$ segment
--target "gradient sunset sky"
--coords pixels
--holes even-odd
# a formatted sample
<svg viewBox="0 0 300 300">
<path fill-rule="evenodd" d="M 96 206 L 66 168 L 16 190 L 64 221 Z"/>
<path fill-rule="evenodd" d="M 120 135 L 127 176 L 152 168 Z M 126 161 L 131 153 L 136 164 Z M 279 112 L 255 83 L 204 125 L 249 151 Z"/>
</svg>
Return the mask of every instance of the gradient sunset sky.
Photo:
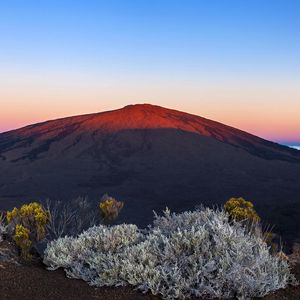
<svg viewBox="0 0 300 300">
<path fill-rule="evenodd" d="M 224 123 L 277 142 L 300 145 L 300 0 L 194 0 L 138 0 L 115 1 L 69 0 L 0 1 L 0 132 L 37 122 L 55 118 L 114 109 L 135 103 L 151 103 L 192 113 Z"/>
</svg>

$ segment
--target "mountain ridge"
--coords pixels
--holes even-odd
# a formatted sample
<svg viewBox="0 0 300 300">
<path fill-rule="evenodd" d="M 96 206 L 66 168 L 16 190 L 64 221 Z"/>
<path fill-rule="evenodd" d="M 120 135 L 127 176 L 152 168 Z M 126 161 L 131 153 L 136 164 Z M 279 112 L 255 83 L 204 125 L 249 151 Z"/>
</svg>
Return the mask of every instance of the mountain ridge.
<svg viewBox="0 0 300 300">
<path fill-rule="evenodd" d="M 292 154 L 298 156 L 295 150 L 279 144 L 269 141 L 233 127 L 192 114 L 182 112 L 177 110 L 169 109 L 160 106 L 148 104 L 136 104 L 134 105 L 128 105 L 120 109 L 103 112 L 68 117 L 42 122 L 27 126 L 0 134 L 0 136 L 20 134 L 20 138 L 36 133 L 36 138 L 43 134 L 45 138 L 51 139 L 55 135 L 60 134 L 60 130 L 64 131 L 81 130 L 85 131 L 98 130 L 104 130 L 107 132 L 115 132 L 121 130 L 170 128 L 182 130 L 199 134 L 205 136 L 211 136 L 223 142 L 227 142 L 233 145 L 237 145 L 236 141 L 231 136 L 235 134 L 242 142 L 247 144 L 249 139 L 251 139 L 266 146 L 273 146 L 281 150 L 286 154 Z M 269 155 L 264 158 L 279 158 L 279 156 Z M 291 158 L 281 156 L 281 159 L 290 160 Z M 41 132 L 36 132 L 36 129 L 43 127 Z M 252 146 L 252 152 L 255 153 L 256 151 Z M 0 141 L 0 151 L 1 149 L 1 139 Z M 55 124 L 59 124 L 58 128 Z"/>
<path fill-rule="evenodd" d="M 296 218 L 300 212 L 300 151 L 268 141 L 229 126 L 194 115 L 144 103 L 143 105 L 132 105 L 113 111 L 70 117 L 43 122 L 0 134 L 0 209 L 6 209 L 30 200 L 58 199 L 66 201 L 78 196 L 89 196 L 92 202 L 97 202 L 104 193 L 109 193 L 126 203 L 118 222 L 131 222 L 143 226 L 151 222 L 153 210 L 160 211 L 167 206 L 171 209 L 177 211 L 192 209 L 199 203 L 206 205 L 221 205 L 231 196 L 241 196 L 253 202 L 265 221 L 278 226 L 278 231 L 299 239 L 300 225 Z"/>
</svg>

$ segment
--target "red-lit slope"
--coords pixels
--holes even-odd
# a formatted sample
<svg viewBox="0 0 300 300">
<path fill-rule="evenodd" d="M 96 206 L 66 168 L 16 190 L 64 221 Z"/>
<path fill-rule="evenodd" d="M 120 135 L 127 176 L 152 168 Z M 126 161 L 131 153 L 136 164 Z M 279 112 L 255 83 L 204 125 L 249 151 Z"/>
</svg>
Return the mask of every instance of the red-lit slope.
<svg viewBox="0 0 300 300">
<path fill-rule="evenodd" d="M 122 109 L 106 112 L 72 117 L 45 122 L 0 134 L 0 208 L 9 207 L 18 202 L 33 199 L 53 198 L 66 200 L 79 195 L 89 195 L 95 202 L 103 193 L 108 192 L 126 202 L 120 221 L 135 222 L 144 225 L 152 220 L 152 210 L 161 210 L 166 206 L 176 210 L 190 209 L 201 202 L 208 205 L 224 203 L 230 196 L 243 196 L 253 201 L 262 215 L 271 222 L 277 224 L 282 231 L 292 234 L 300 230 L 300 224 L 297 220 L 300 210 L 300 152 L 265 140 L 231 127 L 197 116 L 148 104 L 127 106 Z"/>
<path fill-rule="evenodd" d="M 83 134 L 100 134 L 105 135 L 127 130 L 139 130 L 172 129 L 184 131 L 197 134 L 202 136 L 211 137 L 219 141 L 233 145 L 244 149 L 255 155 L 263 157 L 266 159 L 278 159 L 292 161 L 299 161 L 299 153 L 294 150 L 262 139 L 255 136 L 229 126 L 194 115 L 189 114 L 182 112 L 148 104 L 139 104 L 137 105 L 130 105 L 118 110 L 80 116 L 71 117 L 50 121 L 29 126 L 0 135 L 0 150 L 5 158 L 4 152 L 9 156 L 10 150 L 24 145 L 39 144 L 38 149 L 32 147 L 31 151 L 24 153 L 26 156 L 15 157 L 16 160 L 30 158 L 32 153 L 34 159 L 45 150 L 48 150 L 51 143 L 65 138 L 73 134 L 80 136 Z M 25 153 L 29 154 L 28 158 Z"/>
</svg>

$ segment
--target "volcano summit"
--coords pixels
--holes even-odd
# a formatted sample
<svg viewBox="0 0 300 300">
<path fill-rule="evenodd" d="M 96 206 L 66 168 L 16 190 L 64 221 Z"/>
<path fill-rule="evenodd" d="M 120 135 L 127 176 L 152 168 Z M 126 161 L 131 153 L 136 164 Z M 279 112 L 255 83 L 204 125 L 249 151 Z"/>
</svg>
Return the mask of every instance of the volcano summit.
<svg viewBox="0 0 300 300">
<path fill-rule="evenodd" d="M 106 192 L 125 202 L 125 206 L 120 217 L 120 221 L 132 222 L 143 226 L 152 221 L 152 210 L 160 211 L 167 206 L 172 210 L 178 211 L 192 209 L 198 204 L 202 203 L 206 205 L 222 204 L 231 196 L 241 196 L 253 202 L 263 219 L 273 224 L 278 231 L 295 239 L 299 238 L 300 226 L 298 219 L 300 211 L 300 151 L 296 150 L 268 141 L 234 128 L 198 116 L 147 104 L 130 105 L 118 110 L 66 118 L 44 122 L 0 134 L 0 209 L 9 208 L 18 203 L 35 199 L 53 198 L 66 201 L 79 195 L 86 195 L 96 201 Z"/>
</svg>

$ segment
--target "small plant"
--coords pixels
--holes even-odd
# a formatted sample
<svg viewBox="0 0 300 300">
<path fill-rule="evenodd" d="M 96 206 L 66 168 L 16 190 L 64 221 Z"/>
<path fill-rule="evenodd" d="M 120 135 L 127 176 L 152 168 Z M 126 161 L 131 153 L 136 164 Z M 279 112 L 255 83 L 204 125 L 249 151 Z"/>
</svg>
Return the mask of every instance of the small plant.
<svg viewBox="0 0 300 300">
<path fill-rule="evenodd" d="M 30 259 L 31 257 L 30 252 L 32 245 L 32 243 L 30 239 L 30 232 L 27 228 L 20 224 L 17 224 L 15 229 L 15 233 L 13 237 L 13 238 L 17 246 L 20 248 L 21 252 L 21 256 L 25 259 Z"/>
<path fill-rule="evenodd" d="M 124 205 L 124 203 L 116 200 L 116 199 L 105 194 L 102 198 L 99 204 L 100 211 L 102 216 L 104 219 L 105 220 L 111 221 L 116 219 L 118 217 L 119 213 L 123 207 Z"/>
<path fill-rule="evenodd" d="M 47 199 L 44 203 L 44 208 L 48 211 L 49 215 L 49 220 L 46 226 L 47 233 L 46 238 L 49 241 L 63 237 L 67 235 L 70 236 L 76 236 L 84 230 L 90 227 L 99 223 L 101 218 L 98 211 L 94 207 L 93 203 L 89 201 L 88 197 L 81 197 L 81 196 L 66 202 L 60 201 L 55 201 Z"/>
<path fill-rule="evenodd" d="M 246 220 L 251 222 L 256 223 L 260 222 L 260 218 L 254 208 L 254 206 L 250 201 L 246 201 L 244 198 L 240 197 L 238 198 L 231 198 L 225 203 L 224 208 L 227 213 L 229 213 L 230 217 L 238 221 Z"/>
<path fill-rule="evenodd" d="M 95 208 L 96 204 L 89 200 L 88 197 L 78 197 L 67 202 L 46 200 L 44 206 L 49 215 L 49 219 L 46 228 L 46 237 L 47 241 L 60 238 L 66 236 L 76 236 L 85 230 L 95 225 L 98 225 L 106 221 L 112 221 L 116 219 L 123 206 L 123 202 L 116 201 L 116 199 L 105 194 L 101 199 L 99 205 L 100 211 Z"/>
<path fill-rule="evenodd" d="M 3 237 L 7 232 L 7 225 L 5 223 L 5 217 L 3 213 L 0 213 L 0 243 L 3 239 Z"/>
<path fill-rule="evenodd" d="M 15 207 L 12 211 L 8 211 L 6 215 L 7 222 L 10 230 L 13 234 L 13 239 L 21 251 L 21 256 L 26 259 L 30 259 L 30 252 L 34 244 L 40 240 L 44 239 L 46 232 L 46 225 L 48 221 L 49 217 L 48 212 L 44 210 L 43 206 L 35 201 L 31 203 L 22 205 L 19 209 Z"/>
<path fill-rule="evenodd" d="M 273 253 L 275 254 L 279 252 L 281 248 L 279 244 L 275 241 L 275 238 L 277 238 L 277 235 L 271 231 L 266 231 L 262 233 L 262 237 L 263 239 L 267 244 L 270 248 L 271 253 Z"/>
</svg>

